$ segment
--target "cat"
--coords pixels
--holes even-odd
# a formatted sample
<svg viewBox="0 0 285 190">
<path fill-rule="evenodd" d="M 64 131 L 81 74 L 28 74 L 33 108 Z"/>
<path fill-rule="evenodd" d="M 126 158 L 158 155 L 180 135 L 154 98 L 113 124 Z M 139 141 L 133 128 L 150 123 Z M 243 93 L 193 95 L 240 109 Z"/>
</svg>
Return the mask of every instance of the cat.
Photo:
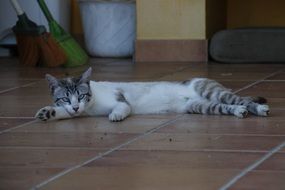
<svg viewBox="0 0 285 190">
<path fill-rule="evenodd" d="M 70 78 L 58 79 L 47 73 L 46 76 L 55 106 L 47 106 L 41 109 L 36 113 L 35 117 L 40 120 L 45 121 L 71 118 L 79 116 L 108 116 L 110 121 L 115 122 L 121 121 L 133 114 L 154 114 L 177 113 L 188 113 L 236 115 L 239 119 L 247 116 L 248 112 L 258 116 L 268 116 L 269 112 L 269 106 L 264 104 L 267 99 L 260 97 L 255 98 L 251 97 L 241 97 L 235 94 L 216 81 L 205 78 L 195 78 L 182 82 L 126 82 L 122 83 L 114 82 L 98 82 L 90 80 L 92 70 L 90 66 L 79 78 Z"/>
</svg>

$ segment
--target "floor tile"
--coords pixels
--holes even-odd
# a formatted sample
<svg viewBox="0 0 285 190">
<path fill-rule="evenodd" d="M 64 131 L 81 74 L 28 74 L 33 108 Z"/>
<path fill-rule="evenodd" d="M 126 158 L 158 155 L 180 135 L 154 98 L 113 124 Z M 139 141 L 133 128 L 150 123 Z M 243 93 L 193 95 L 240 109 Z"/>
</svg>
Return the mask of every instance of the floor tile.
<svg viewBox="0 0 285 190">
<path fill-rule="evenodd" d="M 271 149 L 279 144 L 285 140 L 285 136 L 261 136 L 227 135 L 217 135 L 195 134 L 183 134 L 161 133 L 154 133 L 129 145 L 123 148 L 126 150 L 175 150 L 179 151 L 208 150 L 233 151 L 267 151 Z"/>
<path fill-rule="evenodd" d="M 64 67 L 50 67 L 52 68 L 44 67 L 38 67 L 26 66 L 19 63 L 18 59 L 13 57 L 9 57 L 5 58 L 1 57 L 0 60 L 1 67 L 0 74 L 0 79 L 3 80 L 9 79 L 16 80 L 14 79 L 29 80 L 44 79 L 46 73 L 53 74 L 51 75 L 58 76 L 66 76 L 81 70 L 81 71 L 91 65 L 87 64 L 83 66 L 79 67 L 68 67 L 70 68 Z"/>
<path fill-rule="evenodd" d="M 44 189 L 89 189 L 93 188 L 104 189 L 175 189 L 217 189 L 241 169 L 261 156 L 261 153 L 233 153 L 213 152 L 159 151 L 118 151 L 92 163 L 61 178 L 47 185 Z M 77 178 L 77 183 L 71 185 L 66 181 L 72 181 Z M 114 180 L 106 182 L 106 179 L 111 176 Z M 122 171 L 125 175 L 119 175 Z"/>
<path fill-rule="evenodd" d="M 34 133 L 19 132 L 15 133 L 5 133 L 1 135 L 0 142 L 0 146 L 18 146 L 49 147 L 63 147 L 90 148 L 97 149 L 102 150 L 100 149 L 106 150 L 112 147 L 127 141 L 130 139 L 135 137 L 135 134 L 127 134 L 129 133 L 120 134 L 108 133 L 107 135 L 102 133 L 95 133 L 97 134 L 87 132 L 83 133 L 67 133 L 69 132 L 63 133 Z"/>
<path fill-rule="evenodd" d="M 270 106 L 270 108 L 279 109 L 285 109 L 285 98 L 267 98 L 268 103 Z"/>
<path fill-rule="evenodd" d="M 103 133 L 106 135 L 109 133 L 121 134 L 125 133 L 132 134 L 136 134 L 143 133 L 171 120 L 171 119 L 175 119 L 176 115 L 135 115 L 131 116 L 122 122 L 110 122 L 107 117 L 87 117 L 71 119 L 62 120 L 58 121 L 44 122 L 39 121 L 28 126 L 14 130 L 14 132 L 39 133 L 99 133 Z"/>
<path fill-rule="evenodd" d="M 127 63 L 121 62 L 123 63 L 117 62 L 119 63 L 108 63 L 103 65 L 99 64 L 92 65 L 93 69 L 92 79 L 94 80 L 98 80 L 121 81 L 135 81 L 154 80 L 178 71 L 183 69 L 192 65 L 196 65 L 196 63 L 154 63 L 156 64 L 150 63 Z M 202 63 L 198 63 L 199 65 Z"/>
<path fill-rule="evenodd" d="M 21 189 L 29 189 L 40 182 L 48 178 L 49 176 L 54 175 L 59 172 L 63 170 L 63 168 L 1 168 L 0 171 L 0 189 L 14 190 Z"/>
<path fill-rule="evenodd" d="M 91 167 L 81 168 L 70 174 L 68 174 L 60 179 L 48 184 L 40 189 L 59 189 L 63 190 L 80 189 L 98 189 L 121 190 L 132 190 L 130 189 L 142 190 L 149 189 L 147 190 L 163 189 L 167 190 L 178 189 L 184 190 L 193 189 L 201 189 L 205 190 L 216 189 L 223 183 L 236 173 L 236 171 L 226 170 L 212 170 L 208 169 L 202 170 L 182 168 L 167 168 L 145 167 Z"/>
<path fill-rule="evenodd" d="M 276 171 L 285 172 L 285 155 L 284 151 L 282 152 L 276 153 L 269 158 L 256 168 L 255 170 L 259 170 Z M 285 150 L 284 148 L 283 150 Z"/>
<path fill-rule="evenodd" d="M 90 163 L 84 167 L 139 167 L 143 168 L 145 167 L 152 168 L 150 167 L 163 168 L 177 168 L 200 169 L 215 169 L 236 170 L 240 170 L 249 164 L 261 157 L 265 153 L 258 153 L 228 152 L 202 151 L 179 151 L 175 150 L 171 151 L 167 150 L 165 151 L 157 150 L 153 151 L 143 150 L 136 150 L 132 151 L 124 150 L 120 150 L 108 155 L 103 158 Z"/>
<path fill-rule="evenodd" d="M 277 74 L 267 79 L 270 80 L 285 80 L 285 72 L 283 69 L 283 72 Z"/>
<path fill-rule="evenodd" d="M 57 76 L 61 76 L 68 75 L 79 69 L 73 68 L 64 68 L 60 67 L 56 68 L 33 67 L 27 67 L 19 65 L 11 68 L 10 66 L 5 67 L 1 67 L 0 75 L 0 79 L 3 80 L 7 80 L 11 79 L 13 80 L 17 79 L 26 80 L 40 80 L 44 79 L 46 73 L 53 74 L 51 75 Z M 1 63 L 1 59 L 0 61 Z"/>
<path fill-rule="evenodd" d="M 266 118 L 269 120 L 283 121 L 284 123 L 285 119 L 285 109 L 275 109 L 273 108 L 275 107 L 271 108 L 269 117 Z M 269 104 L 270 106 L 270 103 Z"/>
<path fill-rule="evenodd" d="M 32 119 L 26 118 L 28 119 L 15 118 L 11 119 L 7 118 L 0 118 L 0 132 L 4 130 L 12 128 L 26 123 L 32 121 Z"/>
<path fill-rule="evenodd" d="M 271 136 L 269 135 L 285 136 L 285 125 L 284 121 L 276 120 L 271 120 L 264 118 L 252 118 L 255 117 L 243 119 L 227 118 L 223 117 L 217 118 L 219 117 L 206 116 L 198 117 L 194 117 L 190 115 L 185 115 L 183 118 L 168 126 L 156 131 L 158 133 L 181 134 L 221 134 L 254 135 L 252 134 L 259 135 L 266 135 Z"/>
<path fill-rule="evenodd" d="M 10 90 L 21 87 L 22 86 L 30 85 L 38 81 L 36 80 L 23 80 L 16 78 L 14 79 L 1 79 L 0 88 L 0 92 L 1 94 Z"/>
<path fill-rule="evenodd" d="M 269 68 L 266 66 L 263 67 L 259 65 L 258 66 L 253 64 L 249 65 L 233 64 L 234 65 L 216 64 L 208 64 L 207 68 L 202 68 L 198 70 L 196 68 L 196 70 L 191 67 L 190 67 L 179 72 L 174 73 L 170 76 L 166 76 L 169 78 L 170 77 L 177 80 L 185 80 L 185 78 L 201 77 L 205 77 L 213 79 L 220 81 L 253 81 L 262 79 L 277 71 L 279 71 L 278 70 L 280 66 L 276 66 L 271 68 Z"/>
<path fill-rule="evenodd" d="M 71 149 L 57 148 L 53 147 L 51 148 L 47 148 L 39 147 L 41 148 L 33 147 L 0 147 L 0 169 L 11 168 L 17 169 L 30 168 L 68 168 L 78 164 L 94 156 L 98 155 L 98 151 L 90 149 L 81 149 L 75 148 Z M 19 156 L 22 159 L 18 159 Z"/>
<path fill-rule="evenodd" d="M 10 91 L 6 93 L 0 94 L 0 97 L 2 102 L 0 106 L 0 116 L 3 117 L 33 117 L 38 109 L 44 106 L 49 105 L 50 105 L 52 101 L 50 95 L 50 94 L 47 83 L 45 82 L 42 82 L 34 84 L 33 85 L 20 88 Z"/>
<path fill-rule="evenodd" d="M 285 176 L 285 172 L 267 171 L 253 171 L 248 174 L 241 179 L 229 189 L 232 190 L 241 190 L 239 189 L 248 190 L 267 190 L 271 189 L 278 190 L 284 190 L 285 184 L 285 180 L 284 182 Z"/>
<path fill-rule="evenodd" d="M 285 96 L 285 82 L 282 81 L 278 82 L 269 82 L 265 81 L 267 82 L 262 82 L 255 85 L 250 88 L 245 90 L 238 94 L 240 94 L 246 96 L 262 96 L 266 98 L 284 98 Z"/>
</svg>

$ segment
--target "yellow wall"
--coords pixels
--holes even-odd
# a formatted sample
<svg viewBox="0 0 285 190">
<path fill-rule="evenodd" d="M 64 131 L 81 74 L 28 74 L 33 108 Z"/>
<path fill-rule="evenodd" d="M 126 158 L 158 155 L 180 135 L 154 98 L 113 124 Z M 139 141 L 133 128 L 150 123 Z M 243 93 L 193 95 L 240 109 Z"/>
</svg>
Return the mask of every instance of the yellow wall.
<svg viewBox="0 0 285 190">
<path fill-rule="evenodd" d="M 232 28 L 252 26 L 285 26 L 285 0 L 137 0 L 137 39 L 201 39 L 210 38 L 216 31 L 228 28 Z M 71 0 L 72 4 L 72 17 L 71 30 L 73 34 L 78 34 L 82 33 L 82 29 L 79 12 L 77 0 Z"/>
<path fill-rule="evenodd" d="M 137 0 L 137 38 L 140 39 L 205 39 L 206 34 L 205 17 L 205 0 Z"/>
<path fill-rule="evenodd" d="M 285 26 L 285 0 L 228 0 L 227 23 L 227 28 L 232 28 L 252 26 Z"/>
</svg>

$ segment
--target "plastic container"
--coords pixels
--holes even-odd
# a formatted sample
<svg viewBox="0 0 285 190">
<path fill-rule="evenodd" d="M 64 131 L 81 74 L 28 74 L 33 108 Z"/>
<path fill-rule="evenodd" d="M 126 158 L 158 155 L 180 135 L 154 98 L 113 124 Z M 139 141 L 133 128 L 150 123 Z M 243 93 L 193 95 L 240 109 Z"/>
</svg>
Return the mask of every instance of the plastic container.
<svg viewBox="0 0 285 190">
<path fill-rule="evenodd" d="M 79 3 L 82 19 L 84 33 L 86 48 L 88 52 L 91 56 L 102 57 L 128 57 L 133 55 L 134 51 L 134 47 L 136 35 L 136 10 L 135 1 L 133 0 L 79 0 Z"/>
</svg>

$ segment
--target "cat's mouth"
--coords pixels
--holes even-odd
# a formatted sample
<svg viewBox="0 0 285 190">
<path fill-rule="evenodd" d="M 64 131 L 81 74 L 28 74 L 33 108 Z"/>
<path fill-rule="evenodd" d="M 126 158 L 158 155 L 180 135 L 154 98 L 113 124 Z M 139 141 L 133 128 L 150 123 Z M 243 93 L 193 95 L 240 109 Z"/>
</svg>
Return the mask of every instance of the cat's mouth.
<svg viewBox="0 0 285 190">
<path fill-rule="evenodd" d="M 80 114 L 80 112 L 75 112 L 74 111 L 73 116 L 79 116 Z"/>
</svg>

